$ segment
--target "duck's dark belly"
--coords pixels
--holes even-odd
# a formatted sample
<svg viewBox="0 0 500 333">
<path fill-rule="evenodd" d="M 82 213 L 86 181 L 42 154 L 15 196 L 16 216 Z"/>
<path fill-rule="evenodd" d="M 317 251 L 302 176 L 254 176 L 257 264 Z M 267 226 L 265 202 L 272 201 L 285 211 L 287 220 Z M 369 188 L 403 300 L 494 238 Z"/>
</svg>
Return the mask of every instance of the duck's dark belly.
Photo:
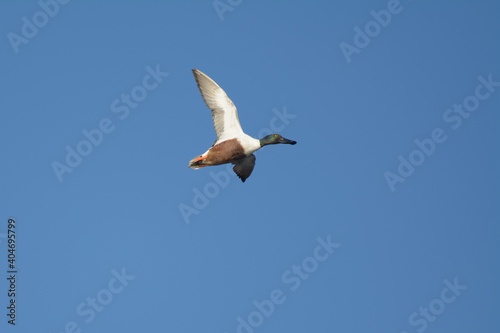
<svg viewBox="0 0 500 333">
<path fill-rule="evenodd" d="M 218 144 L 210 149 L 207 155 L 206 163 L 210 165 L 216 165 L 228 163 L 246 157 L 243 148 L 237 139 L 231 139 Z"/>
</svg>

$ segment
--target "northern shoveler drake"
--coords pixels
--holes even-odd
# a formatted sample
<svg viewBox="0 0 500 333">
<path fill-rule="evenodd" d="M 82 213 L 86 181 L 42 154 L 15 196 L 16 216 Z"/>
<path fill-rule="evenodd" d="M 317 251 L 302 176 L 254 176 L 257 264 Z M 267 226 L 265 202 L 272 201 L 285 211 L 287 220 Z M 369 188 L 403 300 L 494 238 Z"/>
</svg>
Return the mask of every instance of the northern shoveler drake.
<svg viewBox="0 0 500 333">
<path fill-rule="evenodd" d="M 204 153 L 192 159 L 189 163 L 189 167 L 193 169 L 197 169 L 208 166 L 230 163 L 234 164 L 233 170 L 240 179 L 244 182 L 251 174 L 254 168 L 256 158 L 254 152 L 266 145 L 279 143 L 295 145 L 296 141 L 289 140 L 278 134 L 271 134 L 259 140 L 252 137 L 244 133 L 241 127 L 238 117 L 236 108 L 234 104 L 229 98 L 222 88 L 209 77 L 197 69 L 192 69 L 193 73 L 199 89 L 204 100 L 210 110 L 211 108 L 214 127 L 217 135 L 217 139 L 212 146 Z"/>
</svg>

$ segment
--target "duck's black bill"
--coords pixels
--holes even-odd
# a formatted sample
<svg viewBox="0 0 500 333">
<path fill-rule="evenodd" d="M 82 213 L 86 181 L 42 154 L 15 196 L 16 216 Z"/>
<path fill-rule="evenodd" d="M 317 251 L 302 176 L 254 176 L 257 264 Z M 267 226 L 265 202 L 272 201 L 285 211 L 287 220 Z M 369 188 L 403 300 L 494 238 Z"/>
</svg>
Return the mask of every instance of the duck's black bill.
<svg viewBox="0 0 500 333">
<path fill-rule="evenodd" d="M 285 138 L 281 137 L 278 142 L 284 144 L 289 144 L 294 145 L 298 142 L 291 140 L 289 140 Z"/>
</svg>

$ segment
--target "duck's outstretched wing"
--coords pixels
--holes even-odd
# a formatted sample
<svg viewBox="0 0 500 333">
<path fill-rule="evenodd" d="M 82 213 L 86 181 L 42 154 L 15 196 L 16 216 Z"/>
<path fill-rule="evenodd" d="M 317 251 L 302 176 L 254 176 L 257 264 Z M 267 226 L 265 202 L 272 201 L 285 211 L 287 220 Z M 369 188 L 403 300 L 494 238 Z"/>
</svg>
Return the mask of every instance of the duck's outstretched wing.
<svg viewBox="0 0 500 333">
<path fill-rule="evenodd" d="M 197 69 L 192 69 L 193 73 L 199 89 L 204 100 L 208 108 L 212 110 L 212 114 L 213 122 L 217 137 L 217 142 L 220 142 L 237 137 L 242 135 L 243 133 L 238 117 L 236 108 L 233 102 L 229 98 L 222 88 L 219 87 L 212 79 L 202 72 Z"/>
<path fill-rule="evenodd" d="M 234 165 L 233 170 L 236 174 L 242 181 L 243 183 L 250 176 L 254 168 L 255 164 L 256 158 L 254 154 L 252 154 L 242 159 L 237 161 Z"/>
</svg>

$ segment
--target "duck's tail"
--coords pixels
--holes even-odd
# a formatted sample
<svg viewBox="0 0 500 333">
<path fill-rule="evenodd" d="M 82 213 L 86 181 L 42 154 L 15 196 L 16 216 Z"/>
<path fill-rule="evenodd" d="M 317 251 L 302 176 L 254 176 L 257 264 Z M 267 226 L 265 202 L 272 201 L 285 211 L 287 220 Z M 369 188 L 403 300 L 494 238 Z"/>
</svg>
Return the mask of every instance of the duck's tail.
<svg viewBox="0 0 500 333">
<path fill-rule="evenodd" d="M 205 166 L 208 166 L 208 164 L 206 164 L 205 160 L 207 157 L 207 155 L 201 155 L 194 158 L 191 160 L 190 161 L 188 166 L 193 169 L 195 169 L 195 170 Z"/>
</svg>

